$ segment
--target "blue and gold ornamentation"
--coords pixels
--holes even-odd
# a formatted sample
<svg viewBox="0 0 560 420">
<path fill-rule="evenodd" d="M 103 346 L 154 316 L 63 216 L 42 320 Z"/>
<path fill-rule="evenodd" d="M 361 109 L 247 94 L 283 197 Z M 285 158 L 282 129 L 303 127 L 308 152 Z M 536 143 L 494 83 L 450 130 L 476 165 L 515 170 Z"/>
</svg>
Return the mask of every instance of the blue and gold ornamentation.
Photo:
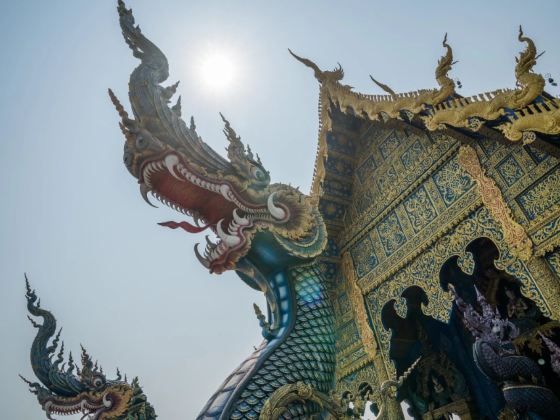
<svg viewBox="0 0 560 420">
<path fill-rule="evenodd" d="M 432 177 L 446 205 L 449 206 L 455 202 L 466 192 L 474 186 L 474 182 L 470 176 L 460 167 L 456 158 L 450 160 L 438 171 Z"/>
<path fill-rule="evenodd" d="M 406 168 L 413 166 L 422 154 L 424 150 L 422 144 L 419 139 L 415 140 L 401 156 L 400 158 L 403 165 Z"/>
<path fill-rule="evenodd" d="M 387 159 L 399 146 L 401 144 L 402 138 L 400 135 L 395 132 L 391 132 L 379 145 L 379 149 L 384 159 Z"/>
<path fill-rule="evenodd" d="M 378 185 L 379 191 L 384 191 L 391 190 L 393 185 L 397 182 L 398 178 L 398 174 L 395 168 L 392 164 L 389 164 L 384 174 L 376 178 L 377 183 Z"/>
<path fill-rule="evenodd" d="M 428 195 L 424 186 L 420 186 L 417 190 L 412 193 L 404 202 L 404 206 L 412 226 L 415 232 L 419 232 L 421 230 L 430 222 L 436 218 L 437 214 L 436 210 Z"/>
<path fill-rule="evenodd" d="M 356 169 L 356 174 L 359 180 L 362 184 L 370 180 L 377 166 L 373 157 L 373 156 L 369 155 L 365 161 Z"/>
<path fill-rule="evenodd" d="M 407 238 L 404 233 L 400 222 L 395 212 L 391 212 L 382 220 L 376 228 L 386 255 L 389 256 L 394 253 L 397 249 L 405 243 Z"/>
<path fill-rule="evenodd" d="M 529 220 L 534 220 L 538 217 L 546 213 L 560 203 L 560 166 L 557 166 L 553 171 L 548 174 L 541 180 L 530 187 L 516 198 L 517 201 Z"/>
<path fill-rule="evenodd" d="M 327 195 L 339 198 L 346 200 L 350 200 L 352 193 L 352 184 L 338 180 L 333 179 L 329 179 L 324 181 L 323 187 L 323 191 L 325 195 Z"/>
<path fill-rule="evenodd" d="M 321 213 L 326 220 L 336 220 L 342 218 L 346 210 L 346 206 L 334 201 L 322 199 L 320 205 L 320 209 Z"/>
<path fill-rule="evenodd" d="M 528 154 L 529 154 L 536 164 L 539 164 L 546 160 L 549 156 L 547 153 L 532 146 L 528 145 L 526 146 L 524 146 L 524 147 Z"/>
<path fill-rule="evenodd" d="M 354 265 L 358 278 L 362 277 L 368 273 L 378 265 L 378 258 L 373 247 L 372 241 L 370 235 L 365 235 L 350 251 Z"/>
<path fill-rule="evenodd" d="M 509 155 L 509 156 L 497 165 L 497 170 L 508 186 L 511 186 L 521 178 L 525 173 L 518 161 L 517 161 L 513 155 Z"/>
<path fill-rule="evenodd" d="M 326 162 L 326 168 L 330 173 L 340 177 L 347 178 L 351 178 L 353 174 L 354 169 L 351 163 L 348 161 L 339 157 L 329 156 Z"/>
</svg>

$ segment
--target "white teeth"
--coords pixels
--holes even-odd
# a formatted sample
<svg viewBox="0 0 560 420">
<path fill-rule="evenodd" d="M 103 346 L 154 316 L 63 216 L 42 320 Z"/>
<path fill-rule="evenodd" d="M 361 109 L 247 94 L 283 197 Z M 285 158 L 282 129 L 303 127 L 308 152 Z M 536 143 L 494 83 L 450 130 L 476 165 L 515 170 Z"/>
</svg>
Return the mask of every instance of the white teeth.
<svg viewBox="0 0 560 420">
<path fill-rule="evenodd" d="M 218 250 L 223 243 L 229 247 L 234 247 L 238 245 L 241 241 L 239 237 L 225 233 L 223 230 L 222 225 L 223 219 L 221 219 L 217 224 L 216 226 L 218 235 L 223 242 L 218 245 Z"/>
<path fill-rule="evenodd" d="M 172 154 L 167 156 L 166 155 L 164 162 L 166 167 L 170 174 L 176 178 L 177 179 L 183 181 L 183 179 L 178 176 L 175 171 L 175 167 L 179 164 L 179 160 L 177 156 Z"/>
<path fill-rule="evenodd" d="M 274 192 L 269 195 L 267 202 L 267 206 L 268 210 L 273 217 L 278 220 L 283 220 L 286 216 L 286 212 L 281 207 L 277 207 L 274 203 L 274 197 L 276 193 L 277 192 Z"/>
<path fill-rule="evenodd" d="M 196 244 L 194 247 L 195 254 L 197 258 L 202 265 L 207 268 L 210 268 L 210 261 L 202 256 L 199 252 L 198 249 L 198 245 L 200 244 Z"/>
<path fill-rule="evenodd" d="M 250 223 L 248 219 L 240 216 L 238 213 L 238 209 L 237 208 L 233 210 L 233 219 L 236 224 L 240 226 L 246 226 Z"/>
<path fill-rule="evenodd" d="M 223 197 L 229 200 L 229 198 L 228 196 L 230 192 L 230 187 L 226 184 L 221 184 L 219 188 L 221 193 Z"/>
<path fill-rule="evenodd" d="M 157 208 L 157 206 L 153 205 L 149 200 L 148 196 L 148 192 L 151 190 L 146 186 L 147 185 L 143 183 L 141 184 L 140 185 L 140 192 L 144 200 L 151 206 Z"/>
<path fill-rule="evenodd" d="M 217 245 L 210 240 L 208 235 L 206 235 L 205 238 L 208 246 L 212 247 L 210 248 L 215 248 L 216 246 Z"/>
</svg>

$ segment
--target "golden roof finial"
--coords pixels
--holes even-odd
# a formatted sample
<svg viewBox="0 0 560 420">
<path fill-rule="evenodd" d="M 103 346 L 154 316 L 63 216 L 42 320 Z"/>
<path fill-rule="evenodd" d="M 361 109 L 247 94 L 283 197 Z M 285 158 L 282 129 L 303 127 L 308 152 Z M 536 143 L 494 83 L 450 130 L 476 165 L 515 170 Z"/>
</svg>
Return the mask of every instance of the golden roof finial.
<svg viewBox="0 0 560 420">
<path fill-rule="evenodd" d="M 315 77 L 320 83 L 324 83 L 326 81 L 337 81 L 341 80 L 344 76 L 344 72 L 339 62 L 338 67 L 331 71 L 323 71 L 312 61 L 306 58 L 298 56 L 289 49 L 288 50 L 294 58 L 302 63 L 309 68 L 313 69 Z"/>
<path fill-rule="evenodd" d="M 537 50 L 534 42 L 530 37 L 525 36 L 521 24 L 519 28 L 518 40 L 521 42 L 525 42 L 527 45 L 526 49 L 520 53 L 519 57 L 516 57 L 516 65 L 515 72 L 517 79 L 523 74 L 532 71 L 532 67 L 535 65 L 537 60 L 545 51 L 544 51 L 537 55 Z"/>
<path fill-rule="evenodd" d="M 384 91 L 389 94 L 395 96 L 397 95 L 389 86 L 380 82 L 373 78 L 374 77 L 370 75 L 371 80 L 379 87 Z"/>
<path fill-rule="evenodd" d="M 455 85 L 454 81 L 447 75 L 456 61 L 453 61 L 453 52 L 451 47 L 447 41 L 447 33 L 445 33 L 444 38 L 442 44 L 445 49 L 446 47 L 446 54 L 438 60 L 438 64 L 435 71 L 435 77 L 442 91 L 445 90 L 451 89 L 451 93 L 454 93 Z"/>
<path fill-rule="evenodd" d="M 515 73 L 518 89 L 511 95 L 511 99 L 507 106 L 514 109 L 526 106 L 534 100 L 539 95 L 544 91 L 545 81 L 542 75 L 534 73 L 533 69 L 538 59 L 544 52 L 537 54 L 537 50 L 535 44 L 531 38 L 525 36 L 521 24 L 519 27 L 518 41 L 527 43 L 525 50 L 520 53 L 516 60 Z"/>
</svg>

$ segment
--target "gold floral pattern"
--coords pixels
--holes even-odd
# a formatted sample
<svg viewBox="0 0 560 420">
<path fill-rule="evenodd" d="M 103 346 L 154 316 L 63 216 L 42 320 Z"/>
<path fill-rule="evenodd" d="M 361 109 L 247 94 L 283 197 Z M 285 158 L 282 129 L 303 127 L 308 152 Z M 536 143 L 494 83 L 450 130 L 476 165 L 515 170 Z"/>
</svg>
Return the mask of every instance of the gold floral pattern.
<svg viewBox="0 0 560 420">
<path fill-rule="evenodd" d="M 342 272 L 346 281 L 347 291 L 349 297 L 352 303 L 354 314 L 358 327 L 362 344 L 367 355 L 373 360 L 377 353 L 377 344 L 371 329 L 369 323 L 362 292 L 357 283 L 357 280 L 353 265 L 351 256 L 347 253 L 342 255 L 341 266 Z"/>
<path fill-rule="evenodd" d="M 497 268 L 502 269 L 520 280 L 523 294 L 535 302 L 546 316 L 559 318 L 560 314 L 560 291 L 558 283 L 551 271 L 546 268 L 541 259 L 532 259 L 528 265 L 513 255 L 505 241 L 501 225 L 492 215 L 487 207 L 480 207 L 410 263 L 366 294 L 366 304 L 372 317 L 374 332 L 382 355 L 390 375 L 395 375 L 394 367 L 388 355 L 390 334 L 382 327 L 381 310 L 385 302 L 391 299 L 397 299 L 405 288 L 415 284 L 421 286 L 429 297 L 429 305 L 425 307 L 424 313 L 444 322 L 448 322 L 452 301 L 450 295 L 442 290 L 439 281 L 439 271 L 442 264 L 453 255 L 463 256 L 467 245 L 476 238 L 483 237 L 490 238 L 497 246 L 500 252 L 500 257 L 496 264 Z"/>
<path fill-rule="evenodd" d="M 404 202 L 404 206 L 413 228 L 418 233 L 425 225 L 433 220 L 437 215 L 437 213 L 424 186 L 420 186 L 417 190 L 410 195 Z"/>
<path fill-rule="evenodd" d="M 481 166 L 477 155 L 475 149 L 469 146 L 461 146 L 459 153 L 459 162 L 464 169 L 475 179 L 484 204 L 488 207 L 495 219 L 499 220 L 504 232 L 505 240 L 511 248 L 513 253 L 523 260 L 528 260 L 532 255 L 532 242 L 521 225 L 512 218 L 511 212 L 504 199 L 501 192 L 494 181 L 490 178 L 486 176 Z"/>
</svg>

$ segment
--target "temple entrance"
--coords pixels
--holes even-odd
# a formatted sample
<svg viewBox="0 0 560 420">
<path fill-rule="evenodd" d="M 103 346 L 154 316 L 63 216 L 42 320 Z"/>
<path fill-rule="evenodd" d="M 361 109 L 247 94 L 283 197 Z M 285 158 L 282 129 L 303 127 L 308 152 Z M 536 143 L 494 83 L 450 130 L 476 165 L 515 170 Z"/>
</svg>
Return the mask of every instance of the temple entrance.
<svg viewBox="0 0 560 420">
<path fill-rule="evenodd" d="M 476 418 L 475 410 L 464 370 L 473 364 L 460 342 L 460 338 L 453 326 L 437 320 L 423 313 L 422 306 L 429 303 L 427 295 L 420 286 L 410 286 L 402 292 L 401 296 L 406 302 L 406 315 L 402 318 L 395 309 L 396 300 L 391 300 L 385 304 L 382 310 L 382 320 L 384 328 L 392 330 L 389 354 L 396 367 L 397 376 L 402 384 L 399 388 L 397 399 L 407 404 L 407 415 L 416 419 L 428 419 L 447 420 L 453 418 L 469 419 Z M 414 369 L 410 370 L 414 363 Z"/>
<path fill-rule="evenodd" d="M 454 304 L 448 322 L 442 322 L 423 313 L 423 306 L 428 305 L 429 298 L 421 286 L 414 285 L 405 289 L 400 295 L 407 305 L 404 316 L 399 315 L 395 298 L 387 301 L 381 311 L 381 320 L 385 329 L 391 331 L 389 357 L 394 364 L 397 376 L 402 383 L 396 399 L 407 403 L 410 416 L 417 419 L 483 418 L 492 419 L 497 418 L 507 406 L 503 391 L 504 383 L 480 369 L 473 355 L 474 336 L 465 325 L 463 312 Z M 533 361 L 542 372 L 545 386 L 558 397 L 560 393 L 560 376 L 554 370 L 555 363 L 559 366 L 556 370 L 560 373 L 560 324 L 544 316 L 536 304 L 521 293 L 521 282 L 513 276 L 497 268 L 494 263 L 499 257 L 498 249 L 492 240 L 483 237 L 472 241 L 466 248 L 466 261 L 454 256 L 445 261 L 440 270 L 440 286 L 447 291 L 453 288 L 455 295 L 482 314 L 481 299 L 487 302 L 487 310 L 497 319 L 510 323 L 517 332 L 512 342 L 511 354 L 522 356 Z"/>
<path fill-rule="evenodd" d="M 510 331 L 511 339 L 504 337 L 497 341 L 498 355 L 497 364 L 501 356 L 505 361 L 509 356 L 522 356 L 521 361 L 525 361 L 536 369 L 536 373 L 527 379 L 520 375 L 512 381 L 514 387 L 539 385 L 552 391 L 556 397 L 560 396 L 560 377 L 554 370 L 554 364 L 557 359 L 554 352 L 559 351 L 557 344 L 560 338 L 560 324 L 544 316 L 536 304 L 521 293 L 521 282 L 513 276 L 496 268 L 494 263 L 499 257 L 499 252 L 494 242 L 487 238 L 478 238 L 470 243 L 466 248 L 467 255 L 472 257 L 470 275 L 461 269 L 459 257 L 453 256 L 444 263 L 440 271 L 440 284 L 445 291 L 453 289 L 455 295 L 464 303 L 463 308 L 458 308 L 457 303 L 454 304 L 449 323 L 456 331 L 463 344 L 463 349 L 470 350 L 475 340 L 472 333 L 472 319 L 465 320 L 465 304 L 472 308 L 490 324 L 496 322 L 496 328 Z M 474 367 L 467 370 L 469 386 L 481 412 L 495 413 L 509 409 L 508 404 L 496 395 L 496 390 L 500 393 L 508 387 L 503 380 L 488 374 L 488 369 L 478 367 L 486 359 L 479 354 Z M 543 381 L 534 377 L 539 375 L 542 371 Z M 468 359 L 473 360 L 472 351 Z M 471 326 L 465 327 L 470 322 Z"/>
</svg>

